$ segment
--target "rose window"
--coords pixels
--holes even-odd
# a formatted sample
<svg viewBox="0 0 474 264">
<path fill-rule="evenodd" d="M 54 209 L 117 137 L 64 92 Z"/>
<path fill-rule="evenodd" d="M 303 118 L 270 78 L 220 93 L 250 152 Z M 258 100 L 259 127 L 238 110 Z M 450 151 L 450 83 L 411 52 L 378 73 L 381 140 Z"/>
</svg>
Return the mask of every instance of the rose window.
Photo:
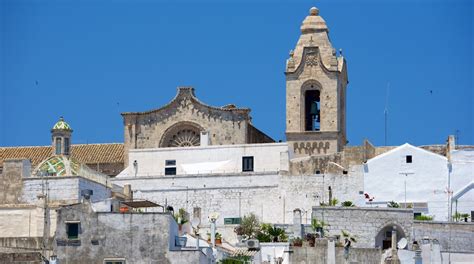
<svg viewBox="0 0 474 264">
<path fill-rule="evenodd" d="M 172 136 L 171 136 L 169 141 L 168 142 L 168 147 L 182 147 L 199 146 L 200 144 L 200 132 L 189 129 L 185 129 L 177 132 Z"/>
</svg>

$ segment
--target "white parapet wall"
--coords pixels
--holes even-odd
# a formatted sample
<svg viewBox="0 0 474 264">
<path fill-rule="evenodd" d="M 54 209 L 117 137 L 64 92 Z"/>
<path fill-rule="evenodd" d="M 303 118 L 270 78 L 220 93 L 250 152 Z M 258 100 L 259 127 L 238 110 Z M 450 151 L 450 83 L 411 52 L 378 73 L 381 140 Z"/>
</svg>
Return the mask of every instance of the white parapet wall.
<svg viewBox="0 0 474 264">
<path fill-rule="evenodd" d="M 16 238 L 39 237 L 43 237 L 43 229 L 45 224 L 44 213 L 44 209 L 42 208 L 40 203 L 36 204 L 22 204 L 0 205 L 0 238 L 5 238 L 12 237 Z M 56 229 L 56 221 L 57 215 L 55 209 L 49 209 L 49 218 L 47 222 L 49 226 L 50 236 L 53 236 Z"/>
<path fill-rule="evenodd" d="M 266 144 L 254 144 L 205 146 L 182 148 L 165 148 L 143 149 L 133 149 L 129 151 L 129 162 L 128 167 L 116 177 L 141 176 L 156 176 L 165 174 L 165 168 L 176 166 L 176 175 L 189 174 L 235 173 L 242 172 L 242 163 L 243 157 L 253 157 L 253 172 L 278 171 L 288 171 L 288 145 L 285 143 L 270 143 Z M 171 165 L 167 165 L 166 161 L 175 161 L 175 165 Z"/>
</svg>

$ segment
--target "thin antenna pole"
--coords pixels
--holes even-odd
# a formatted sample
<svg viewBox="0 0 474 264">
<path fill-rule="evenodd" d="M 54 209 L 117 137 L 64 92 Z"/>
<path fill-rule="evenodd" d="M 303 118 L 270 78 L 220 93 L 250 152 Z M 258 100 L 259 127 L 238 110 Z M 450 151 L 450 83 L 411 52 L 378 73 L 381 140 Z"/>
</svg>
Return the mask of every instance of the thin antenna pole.
<svg viewBox="0 0 474 264">
<path fill-rule="evenodd" d="M 387 146 L 388 144 L 388 110 L 389 94 L 390 84 L 388 81 L 387 85 L 386 94 L 386 99 L 384 113 L 384 145 Z"/>
</svg>

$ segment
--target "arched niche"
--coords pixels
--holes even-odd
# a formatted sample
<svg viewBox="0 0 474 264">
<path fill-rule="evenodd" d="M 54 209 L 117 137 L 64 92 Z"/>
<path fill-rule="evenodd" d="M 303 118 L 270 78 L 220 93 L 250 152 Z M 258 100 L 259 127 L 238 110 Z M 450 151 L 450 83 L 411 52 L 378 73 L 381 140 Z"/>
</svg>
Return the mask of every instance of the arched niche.
<svg viewBox="0 0 474 264">
<path fill-rule="evenodd" d="M 406 238 L 406 236 L 405 232 L 402 227 L 398 224 L 394 223 L 384 225 L 382 228 L 380 228 L 375 238 L 375 247 L 377 248 L 386 249 L 391 247 L 392 230 L 395 230 L 397 235 L 397 243 L 402 238 Z"/>
</svg>

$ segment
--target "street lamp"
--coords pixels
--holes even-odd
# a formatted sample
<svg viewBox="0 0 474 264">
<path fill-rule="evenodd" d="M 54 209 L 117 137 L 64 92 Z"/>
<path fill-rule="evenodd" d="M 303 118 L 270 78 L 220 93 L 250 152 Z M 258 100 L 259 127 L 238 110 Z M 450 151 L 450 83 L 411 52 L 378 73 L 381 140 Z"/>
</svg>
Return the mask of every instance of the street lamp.
<svg viewBox="0 0 474 264">
<path fill-rule="evenodd" d="M 415 173 L 411 172 L 402 172 L 398 173 L 405 176 L 404 181 L 404 197 L 405 201 L 404 206 L 405 210 L 407 207 L 407 179 L 408 175 L 412 175 Z"/>
</svg>

